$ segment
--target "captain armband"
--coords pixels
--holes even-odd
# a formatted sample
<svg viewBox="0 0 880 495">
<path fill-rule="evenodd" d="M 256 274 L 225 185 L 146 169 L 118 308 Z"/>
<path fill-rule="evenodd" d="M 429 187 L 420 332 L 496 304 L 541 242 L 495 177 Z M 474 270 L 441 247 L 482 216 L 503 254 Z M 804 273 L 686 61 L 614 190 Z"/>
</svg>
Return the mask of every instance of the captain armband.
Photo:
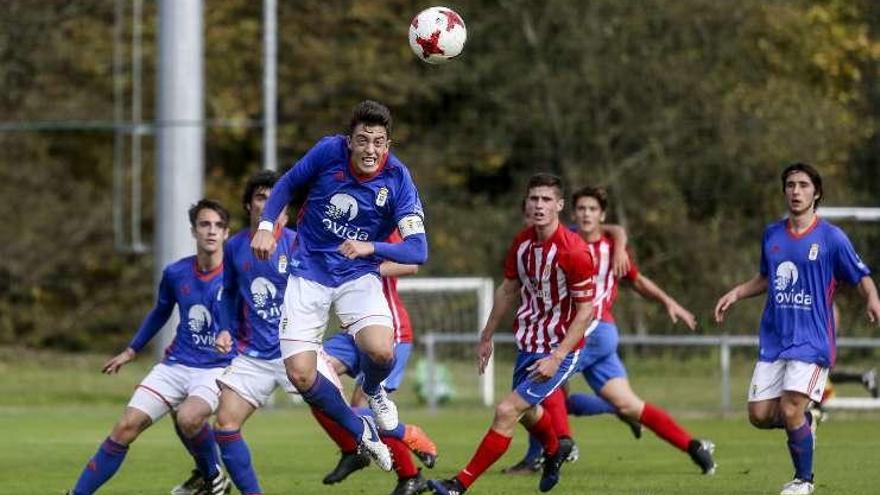
<svg viewBox="0 0 880 495">
<path fill-rule="evenodd" d="M 398 228 L 402 237 L 405 238 L 411 235 L 418 234 L 425 234 L 425 229 L 423 220 L 421 216 L 415 214 L 411 214 L 405 216 L 398 221 Z"/>
</svg>

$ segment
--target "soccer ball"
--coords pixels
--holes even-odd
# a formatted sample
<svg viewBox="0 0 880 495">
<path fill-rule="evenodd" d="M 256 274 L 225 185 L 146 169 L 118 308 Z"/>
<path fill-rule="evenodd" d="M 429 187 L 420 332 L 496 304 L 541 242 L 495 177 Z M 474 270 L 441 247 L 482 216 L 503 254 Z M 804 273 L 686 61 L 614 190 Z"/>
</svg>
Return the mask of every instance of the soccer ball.
<svg viewBox="0 0 880 495">
<path fill-rule="evenodd" d="M 436 6 L 424 10 L 414 17 L 409 27 L 409 43 L 414 53 L 422 60 L 431 64 L 439 64 L 444 63 L 460 54 L 464 46 L 467 36 L 466 28 L 463 19 L 454 11 L 446 7 Z"/>
</svg>

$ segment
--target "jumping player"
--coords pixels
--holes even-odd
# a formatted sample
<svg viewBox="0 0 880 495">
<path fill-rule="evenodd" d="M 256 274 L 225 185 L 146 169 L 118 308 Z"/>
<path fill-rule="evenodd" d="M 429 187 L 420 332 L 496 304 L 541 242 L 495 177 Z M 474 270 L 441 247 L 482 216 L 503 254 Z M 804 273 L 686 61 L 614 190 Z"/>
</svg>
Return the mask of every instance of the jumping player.
<svg viewBox="0 0 880 495">
<path fill-rule="evenodd" d="M 424 225 L 424 215 L 417 190 L 405 165 L 390 152 L 391 113 L 386 106 L 366 100 L 354 108 L 348 135 L 325 137 L 290 169 L 274 187 L 251 245 L 258 259 L 268 259 L 275 249 L 273 232 L 276 219 L 296 191 L 308 186 L 308 193 L 298 223 L 298 243 L 290 264 L 291 275 L 285 292 L 284 307 L 279 333 L 282 353 L 288 377 L 307 402 L 320 410 L 355 436 L 382 469 L 391 470 L 391 458 L 387 448 L 381 441 L 371 419 L 357 416 L 351 409 L 336 386 L 317 371 L 317 356 L 329 318 L 329 308 L 333 305 L 343 327 L 353 335 L 360 351 L 364 376 L 363 387 L 379 426 L 392 431 L 398 424 L 397 408 L 380 385 L 394 368 L 392 315 L 382 294 L 379 267 L 381 261 L 388 260 L 406 264 L 423 264 L 427 258 L 427 242 Z M 383 242 L 396 227 L 404 241 L 396 244 Z"/>
<path fill-rule="evenodd" d="M 214 349 L 219 311 L 216 305 L 223 281 L 223 242 L 227 239 L 229 214 L 218 202 L 203 199 L 191 207 L 189 212 L 192 234 L 196 241 L 197 254 L 182 259 L 165 267 L 159 287 L 157 301 L 126 349 L 105 364 L 102 371 L 107 374 L 115 374 L 141 351 L 167 321 L 176 305 L 181 316 L 174 339 L 165 352 L 165 358 L 153 368 L 137 387 L 122 417 L 85 467 L 70 495 L 89 495 L 95 492 L 115 474 L 121 465 L 131 444 L 142 432 L 169 412 L 176 411 L 176 421 L 188 448 L 206 482 L 202 493 L 209 495 L 220 495 L 227 490 L 229 482 L 219 466 L 213 434 L 207 422 L 218 405 L 218 390 L 216 380 L 233 357 L 232 353 L 219 354 Z"/>
<path fill-rule="evenodd" d="M 832 312 L 833 296 L 839 280 L 855 285 L 866 301 L 868 318 L 872 323 L 880 321 L 880 301 L 868 267 L 862 262 L 845 233 L 838 227 L 820 218 L 815 210 L 823 195 L 822 178 L 813 166 L 803 163 L 793 163 L 780 174 L 789 218 L 772 223 L 765 229 L 761 247 L 760 271 L 755 277 L 733 288 L 719 299 L 715 308 L 715 320 L 721 324 L 727 311 L 739 301 L 768 291 L 759 334 L 759 354 L 749 390 L 748 412 L 751 423 L 761 429 L 785 428 L 788 439 L 788 446 L 795 472 L 794 478 L 783 486 L 780 495 L 800 495 L 813 493 L 814 419 L 806 410 L 810 402 L 821 400 L 829 368 L 834 365 L 836 354 L 836 329 Z"/>
<path fill-rule="evenodd" d="M 482 332 L 478 349 L 479 369 L 482 374 L 493 349 L 493 335 L 508 309 L 519 299 L 520 305 L 516 313 L 514 331 L 519 351 L 513 375 L 513 391 L 497 406 L 492 426 L 482 440 L 469 464 L 453 478 L 446 480 L 430 480 L 429 485 L 435 493 L 443 495 L 461 495 L 493 464 L 506 452 L 518 421 L 541 441 L 546 457 L 539 488 L 544 493 L 558 484 L 561 466 L 571 451 L 571 443 L 559 441 L 549 414 L 545 414 L 540 404 L 569 378 L 575 370 L 583 343 L 585 331 L 593 315 L 594 265 L 583 241 L 559 222 L 559 216 L 564 204 L 561 179 L 548 174 L 537 174 L 530 179 L 527 191 L 528 211 L 534 223 L 517 235 L 509 248 L 505 264 L 505 279 L 496 292 L 489 318 Z"/>
</svg>

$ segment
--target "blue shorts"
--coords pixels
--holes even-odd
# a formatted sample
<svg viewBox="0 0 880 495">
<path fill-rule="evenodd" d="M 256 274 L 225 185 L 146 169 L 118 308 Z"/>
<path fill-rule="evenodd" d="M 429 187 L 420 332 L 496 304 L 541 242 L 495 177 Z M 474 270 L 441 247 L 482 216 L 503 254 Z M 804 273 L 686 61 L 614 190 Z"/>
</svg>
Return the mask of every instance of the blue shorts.
<svg viewBox="0 0 880 495">
<path fill-rule="evenodd" d="M 578 371 L 582 373 L 589 386 L 597 393 L 602 389 L 607 382 L 613 378 L 626 377 L 627 372 L 617 352 L 619 338 L 617 328 L 614 323 L 599 321 L 596 328 L 587 338 L 577 366 Z"/>
<path fill-rule="evenodd" d="M 565 383 L 572 374 L 577 371 L 577 364 L 581 349 L 568 354 L 561 363 L 555 375 L 547 381 L 538 382 L 528 377 L 531 371 L 527 369 L 540 359 L 549 355 L 545 353 L 533 353 L 519 352 L 515 365 L 512 384 L 512 389 L 518 393 L 526 402 L 533 406 L 540 403 L 560 386 Z"/>
<path fill-rule="evenodd" d="M 344 364 L 347 369 L 346 374 L 356 379 L 359 384 L 362 380 L 361 365 L 361 355 L 353 336 L 343 332 L 339 332 L 323 343 L 324 351 Z M 407 363 L 412 350 L 412 343 L 397 343 L 394 348 L 395 358 L 394 368 L 382 384 L 386 391 L 391 392 L 398 389 L 403 380 Z"/>
</svg>

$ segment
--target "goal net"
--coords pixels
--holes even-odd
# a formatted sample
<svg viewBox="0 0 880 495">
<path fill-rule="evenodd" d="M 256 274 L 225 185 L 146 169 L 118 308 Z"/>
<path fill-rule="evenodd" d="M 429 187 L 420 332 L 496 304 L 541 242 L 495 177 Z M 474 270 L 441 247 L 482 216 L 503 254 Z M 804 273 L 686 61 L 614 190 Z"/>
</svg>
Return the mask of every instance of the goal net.
<svg viewBox="0 0 880 495">
<path fill-rule="evenodd" d="M 425 384 L 424 397 L 430 407 L 435 407 L 440 397 L 442 380 L 452 377 L 440 376 L 444 370 L 439 365 L 440 361 L 453 362 L 467 361 L 470 367 L 454 366 L 454 370 L 468 368 L 468 374 L 457 378 L 459 383 L 478 382 L 470 391 L 475 390 L 483 404 L 490 405 L 494 402 L 494 360 L 490 360 L 486 372 L 477 380 L 473 365 L 475 357 L 474 349 L 479 337 L 479 333 L 487 320 L 493 303 L 494 283 L 491 278 L 462 277 L 450 278 L 437 278 L 417 277 L 398 279 L 398 290 L 410 316 L 414 331 L 415 345 L 424 352 L 423 377 Z M 416 378 L 417 366 L 411 362 L 410 381 Z"/>
</svg>

